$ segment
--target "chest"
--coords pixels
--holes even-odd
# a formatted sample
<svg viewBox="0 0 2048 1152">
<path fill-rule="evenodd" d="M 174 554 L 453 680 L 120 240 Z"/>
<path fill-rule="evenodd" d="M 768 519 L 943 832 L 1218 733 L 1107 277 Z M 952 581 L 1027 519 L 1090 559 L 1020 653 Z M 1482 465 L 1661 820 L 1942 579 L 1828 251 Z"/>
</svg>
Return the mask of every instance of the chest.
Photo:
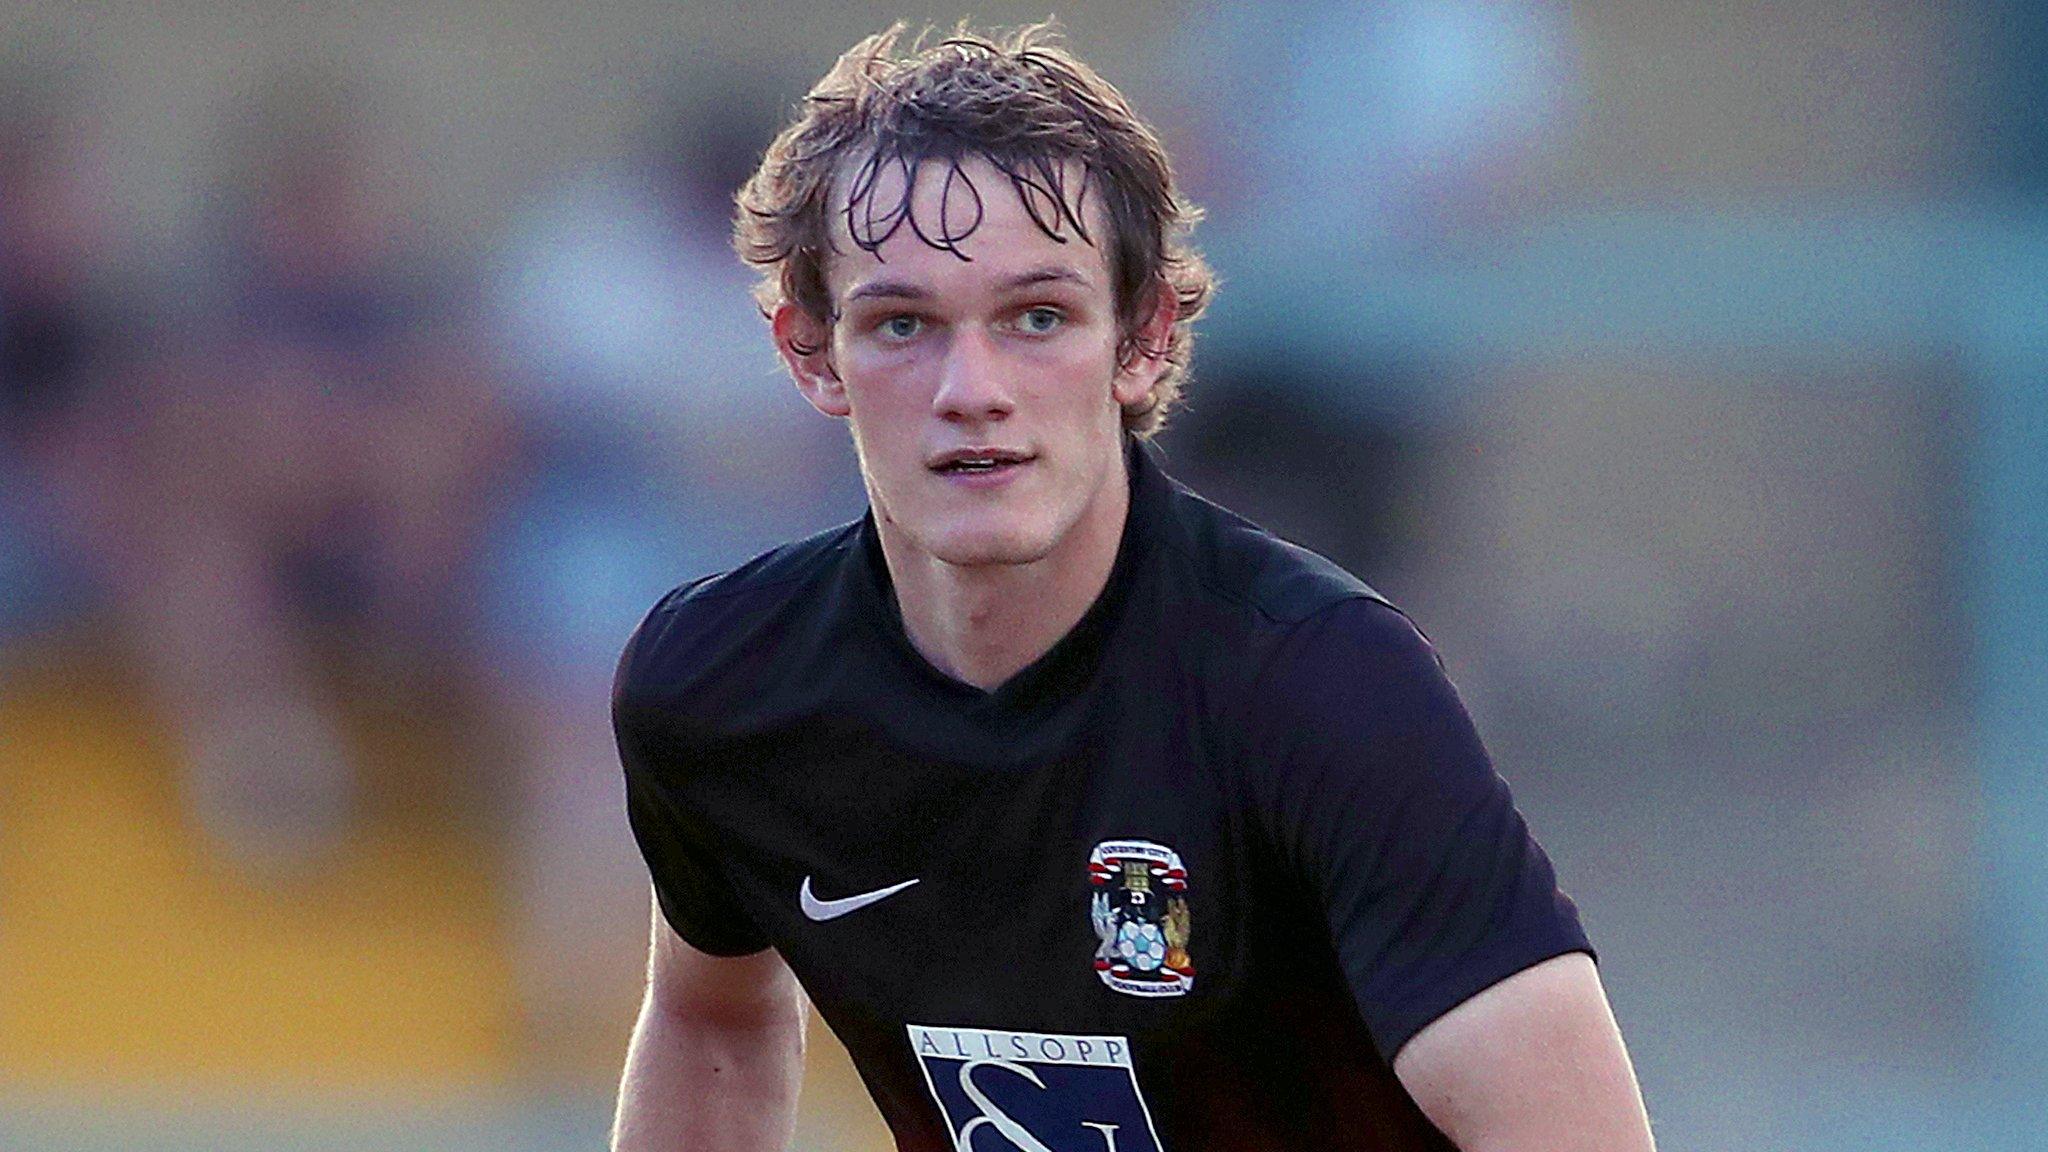
<svg viewBox="0 0 2048 1152">
<path fill-rule="evenodd" d="M 957 756 L 892 734 L 885 723 L 847 723 L 780 738 L 749 751 L 749 786 L 709 800 L 726 840 L 719 851 L 736 894 L 826 1014 L 887 1030 L 933 1021 L 962 1027 L 1143 1036 L 1179 1031 L 1227 1009 L 1248 972 L 1261 902 L 1262 868 L 1246 815 L 1230 784 L 1229 748 L 1183 711 L 1108 704 L 1070 719 L 1059 740 L 1029 739 L 981 742 L 983 756 Z"/>
</svg>

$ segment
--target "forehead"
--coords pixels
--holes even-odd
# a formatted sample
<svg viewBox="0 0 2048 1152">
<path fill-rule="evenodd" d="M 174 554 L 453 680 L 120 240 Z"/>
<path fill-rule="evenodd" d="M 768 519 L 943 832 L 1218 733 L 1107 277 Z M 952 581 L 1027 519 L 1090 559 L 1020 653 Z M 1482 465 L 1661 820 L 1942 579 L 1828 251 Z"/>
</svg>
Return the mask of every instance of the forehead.
<svg viewBox="0 0 2048 1152">
<path fill-rule="evenodd" d="M 834 250 L 827 268 L 827 283 L 836 302 L 878 281 L 907 281 L 936 292 L 965 290 L 979 281 L 1010 280 L 1025 270 L 1065 272 L 1087 288 L 1109 291 L 1108 242 L 1111 223 L 1084 164 L 1071 160 L 1001 166 L 983 156 L 971 155 L 956 160 L 940 157 L 914 161 L 870 157 L 837 180 L 830 217 Z"/>
</svg>

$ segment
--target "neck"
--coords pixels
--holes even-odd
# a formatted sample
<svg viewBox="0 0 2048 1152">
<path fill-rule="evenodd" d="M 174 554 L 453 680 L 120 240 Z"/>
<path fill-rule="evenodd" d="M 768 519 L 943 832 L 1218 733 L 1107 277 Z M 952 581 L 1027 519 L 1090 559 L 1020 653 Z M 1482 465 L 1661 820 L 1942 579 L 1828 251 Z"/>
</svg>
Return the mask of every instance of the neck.
<svg viewBox="0 0 2048 1152">
<path fill-rule="evenodd" d="M 905 628 L 912 645 L 939 671 L 985 691 L 994 689 L 1045 654 L 1078 623 L 1101 594 L 1114 567 L 1129 508 L 1128 475 L 1120 461 L 1117 482 L 1109 483 L 1045 557 L 1023 564 L 957 565 L 940 560 L 904 539 L 894 526 L 878 517 L 877 528 Z"/>
</svg>

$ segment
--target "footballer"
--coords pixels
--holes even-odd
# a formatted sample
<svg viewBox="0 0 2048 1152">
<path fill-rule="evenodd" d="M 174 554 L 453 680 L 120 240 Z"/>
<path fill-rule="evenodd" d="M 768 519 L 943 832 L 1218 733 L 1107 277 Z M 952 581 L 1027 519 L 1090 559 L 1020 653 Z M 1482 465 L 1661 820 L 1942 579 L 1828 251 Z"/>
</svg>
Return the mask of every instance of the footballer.
<svg viewBox="0 0 2048 1152">
<path fill-rule="evenodd" d="M 1213 277 L 1187 241 L 1192 220 L 1156 135 L 1097 73 L 1033 27 L 997 40 L 970 33 L 909 45 L 893 30 L 858 44 L 815 87 L 738 196 L 736 247 L 759 270 L 775 346 L 808 402 L 850 428 L 870 503 L 865 517 L 673 591 L 650 612 L 623 653 L 613 703 L 631 822 L 656 895 L 649 985 L 626 1059 L 613 1141 L 624 1152 L 784 1148 L 794 1128 L 808 999 L 844 1044 L 904 1152 L 1207 1152 L 1225 1150 L 1650 1150 L 1650 1126 L 1583 929 L 1425 639 L 1401 612 L 1350 573 L 1217 507 L 1173 481 L 1148 443 L 1177 400 Z"/>
</svg>

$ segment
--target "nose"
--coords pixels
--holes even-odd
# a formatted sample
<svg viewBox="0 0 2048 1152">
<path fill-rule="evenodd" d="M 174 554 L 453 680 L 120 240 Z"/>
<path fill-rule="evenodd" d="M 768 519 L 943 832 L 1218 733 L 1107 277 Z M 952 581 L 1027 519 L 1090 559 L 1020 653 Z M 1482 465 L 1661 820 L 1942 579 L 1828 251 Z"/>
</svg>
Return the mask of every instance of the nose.
<svg viewBox="0 0 2048 1152">
<path fill-rule="evenodd" d="M 1014 411 L 1015 403 L 999 353 L 988 333 L 977 327 L 963 327 L 955 332 L 947 347 L 933 404 L 934 413 L 945 420 L 1002 420 Z"/>
</svg>

